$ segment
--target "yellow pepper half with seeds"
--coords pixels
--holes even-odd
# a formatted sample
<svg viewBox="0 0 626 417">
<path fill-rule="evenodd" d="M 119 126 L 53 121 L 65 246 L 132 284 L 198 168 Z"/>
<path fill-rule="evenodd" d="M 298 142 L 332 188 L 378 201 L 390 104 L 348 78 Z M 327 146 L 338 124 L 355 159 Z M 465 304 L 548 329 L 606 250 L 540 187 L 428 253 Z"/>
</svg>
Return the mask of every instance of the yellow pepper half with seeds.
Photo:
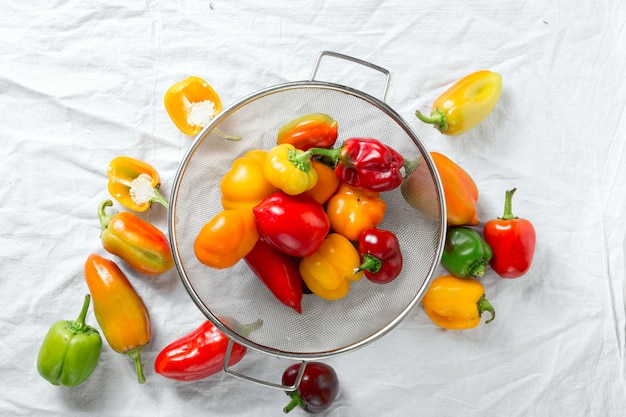
<svg viewBox="0 0 626 417">
<path fill-rule="evenodd" d="M 118 156 L 111 161 L 107 167 L 108 183 L 108 190 L 113 198 L 128 209 L 138 212 L 146 211 L 150 207 L 153 202 L 157 202 L 167 209 L 169 206 L 168 202 L 159 191 L 160 183 L 160 178 L 156 169 L 146 162 L 126 156 Z"/>
<path fill-rule="evenodd" d="M 486 298 L 484 288 L 481 283 L 474 279 L 468 278 L 458 278 L 451 275 L 444 275 L 434 279 L 422 300 L 424 309 L 429 318 L 437 325 L 446 329 L 455 330 L 470 329 L 478 326 L 483 312 L 488 311 L 492 317 L 485 322 L 489 324 L 495 317 L 495 310 Z"/>
<path fill-rule="evenodd" d="M 460 79 L 437 98 L 433 104 L 430 117 L 424 115 L 418 110 L 415 115 L 423 122 L 431 124 L 442 133 L 446 135 L 459 135 L 469 130 L 484 120 L 491 112 L 499 101 L 502 90 L 502 76 L 498 73 L 486 70 L 481 70 L 470 74 Z"/>
</svg>

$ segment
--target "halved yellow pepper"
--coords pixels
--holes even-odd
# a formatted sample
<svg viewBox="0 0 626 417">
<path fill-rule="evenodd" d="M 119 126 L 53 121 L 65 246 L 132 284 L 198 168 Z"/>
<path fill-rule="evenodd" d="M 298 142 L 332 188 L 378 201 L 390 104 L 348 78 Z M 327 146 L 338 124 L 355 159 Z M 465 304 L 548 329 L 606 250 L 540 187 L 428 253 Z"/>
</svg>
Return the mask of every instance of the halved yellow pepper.
<svg viewBox="0 0 626 417">
<path fill-rule="evenodd" d="M 160 178 L 156 169 L 146 162 L 133 158 L 125 156 L 118 156 L 111 161 L 107 167 L 108 183 L 108 190 L 113 198 L 128 209 L 138 212 L 146 211 L 150 207 L 153 202 L 157 202 L 167 209 L 169 206 L 168 202 L 159 191 L 160 183 Z"/>
<path fill-rule="evenodd" d="M 250 210 L 261 202 L 268 196 L 278 190 L 265 177 L 263 173 L 263 166 L 267 153 L 265 150 L 251 150 L 234 161 L 231 168 L 222 178 L 220 185 L 222 196 L 221 200 L 223 208 L 227 210 L 235 209 L 246 210 Z"/>
<path fill-rule="evenodd" d="M 211 120 L 216 115 L 222 110 L 222 104 L 220 98 L 213 88 L 202 78 L 195 76 L 191 76 L 183 80 L 172 85 L 166 92 L 164 98 L 164 105 L 170 117 L 179 130 L 187 135 L 194 136 L 198 134 Z"/>
<path fill-rule="evenodd" d="M 489 115 L 499 101 L 502 90 L 502 76 L 498 73 L 486 70 L 481 70 L 470 74 L 460 79 L 437 98 L 433 104 L 430 118 L 417 111 L 416 115 L 421 121 L 431 124 L 442 133 L 448 135 L 460 135 L 478 124 Z"/>
<path fill-rule="evenodd" d="M 433 280 L 422 300 L 424 309 L 429 318 L 436 324 L 441 327 L 452 330 L 458 330 L 474 328 L 480 323 L 481 316 L 484 311 L 489 311 L 492 317 L 485 322 L 490 323 L 495 317 L 495 310 L 485 297 L 485 289 L 479 281 L 469 278 L 458 278 L 451 275 L 444 275 Z"/>
<path fill-rule="evenodd" d="M 364 272 L 358 272 L 361 264 L 359 255 L 353 244 L 345 237 L 336 233 L 330 233 L 324 240 L 319 248 L 314 254 L 304 258 L 300 261 L 299 268 L 301 276 L 309 290 L 321 298 L 329 300 L 339 299 L 348 294 L 351 282 L 357 281 L 362 278 Z"/>
</svg>

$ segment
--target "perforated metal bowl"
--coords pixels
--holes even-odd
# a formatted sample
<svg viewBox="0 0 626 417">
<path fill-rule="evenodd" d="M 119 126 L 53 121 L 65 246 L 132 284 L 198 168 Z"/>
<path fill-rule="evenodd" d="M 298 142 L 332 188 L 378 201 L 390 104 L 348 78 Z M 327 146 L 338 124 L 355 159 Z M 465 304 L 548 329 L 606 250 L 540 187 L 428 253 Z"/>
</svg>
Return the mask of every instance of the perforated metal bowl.
<svg viewBox="0 0 626 417">
<path fill-rule="evenodd" d="M 310 80 L 277 85 L 252 94 L 224 110 L 198 135 L 185 156 L 176 175 L 172 191 L 169 215 L 169 228 L 175 263 L 185 286 L 194 302 L 207 317 L 232 340 L 252 349 L 281 358 L 290 358 L 304 361 L 321 359 L 349 352 L 376 340 L 394 327 L 418 304 L 432 277 L 441 255 L 445 233 L 445 207 L 442 189 L 432 160 L 418 137 L 399 115 L 383 101 L 389 81 L 389 73 L 384 69 L 364 61 L 331 52 L 322 52 L 317 60 Z M 427 181 L 432 182 L 433 195 L 419 196 L 436 216 L 427 216 L 406 203 L 399 189 L 380 194 L 387 204 L 385 216 L 379 227 L 393 231 L 398 237 L 403 254 L 404 266 L 400 276 L 390 283 L 382 285 L 373 283 L 364 278 L 352 284 L 349 294 L 340 300 L 328 301 L 311 294 L 303 296 L 301 315 L 280 303 L 242 261 L 227 269 L 210 269 L 196 259 L 193 248 L 194 241 L 202 226 L 221 210 L 220 180 L 230 168 L 233 161 L 252 149 L 269 149 L 276 145 L 276 135 L 281 126 L 294 118 L 313 112 L 326 113 L 338 121 L 339 133 L 338 144 L 350 137 L 374 137 L 394 148 L 408 159 L 422 158 L 420 163 L 426 164 Z M 346 86 L 315 80 L 322 57 L 332 57 L 350 61 L 384 73 L 386 78 L 382 100 Z M 264 322 L 262 328 L 248 335 L 223 317 L 230 317 L 241 323 L 250 323 L 260 319 Z M 227 141 L 220 136 L 221 132 L 242 137 L 241 141 Z"/>
</svg>

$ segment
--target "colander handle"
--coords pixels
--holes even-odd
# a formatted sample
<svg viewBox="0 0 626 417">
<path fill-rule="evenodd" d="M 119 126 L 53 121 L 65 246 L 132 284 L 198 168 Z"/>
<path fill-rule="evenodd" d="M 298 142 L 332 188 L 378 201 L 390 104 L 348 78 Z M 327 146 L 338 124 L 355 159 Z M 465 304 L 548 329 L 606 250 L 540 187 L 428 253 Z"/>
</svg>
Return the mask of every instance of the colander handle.
<svg viewBox="0 0 626 417">
<path fill-rule="evenodd" d="M 228 374 L 246 381 L 267 387 L 289 392 L 295 391 L 300 385 L 307 363 L 306 361 L 302 361 L 297 375 L 293 385 L 283 385 L 259 379 L 234 371 L 230 368 L 229 363 L 234 343 L 234 339 L 230 339 L 228 344 L 223 363 L 223 370 Z"/>
<path fill-rule="evenodd" d="M 385 75 L 385 82 L 382 95 L 382 101 L 385 102 L 390 81 L 390 74 L 388 70 L 379 66 L 363 60 L 346 55 L 334 52 L 328 51 L 322 51 L 318 56 L 311 76 L 309 81 L 314 81 L 320 66 L 323 57 L 328 56 L 349 61 L 354 63 L 359 64 L 377 71 Z"/>
</svg>

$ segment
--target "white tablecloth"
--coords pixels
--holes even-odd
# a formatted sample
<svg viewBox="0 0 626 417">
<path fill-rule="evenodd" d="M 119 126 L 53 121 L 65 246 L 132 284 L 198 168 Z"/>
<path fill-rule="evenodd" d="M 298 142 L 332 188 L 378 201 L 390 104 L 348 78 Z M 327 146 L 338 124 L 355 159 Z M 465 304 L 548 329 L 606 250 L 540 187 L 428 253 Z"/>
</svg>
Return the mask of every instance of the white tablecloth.
<svg viewBox="0 0 626 417">
<path fill-rule="evenodd" d="M 84 294 L 83 263 L 90 252 L 106 254 L 100 245 L 96 206 L 107 196 L 105 167 L 114 156 L 128 155 L 150 162 L 161 173 L 163 193 L 168 196 L 177 168 L 193 139 L 178 132 L 163 107 L 163 95 L 170 85 L 190 75 L 201 76 L 215 88 L 226 106 L 264 87 L 308 78 L 319 51 L 330 50 L 360 58 L 388 69 L 392 75 L 387 101 L 412 127 L 429 150 L 443 152 L 469 171 L 480 188 L 479 215 L 483 221 L 501 214 L 504 190 L 517 186 L 514 213 L 532 220 L 537 230 L 536 256 L 529 274 L 517 280 L 502 280 L 490 271 L 481 279 L 497 312 L 496 321 L 469 331 L 445 331 L 435 326 L 419 306 L 391 332 L 367 347 L 327 360 L 339 373 L 341 388 L 334 406 L 324 415 L 361 416 L 623 416 L 626 409 L 624 290 L 626 215 L 626 3 L 612 0 L 589 2 L 381 1 L 239 1 L 5 0 L 0 15 L 0 219 L 0 335 L 0 416 L 179 416 L 183 415 L 280 416 L 288 398 L 281 392 L 220 374 L 199 382 L 181 383 L 161 377 L 152 370 L 155 357 L 166 344 L 195 328 L 205 318 L 189 297 L 175 269 L 153 279 L 129 272 L 134 286 L 150 308 L 155 335 L 142 352 L 147 381 L 138 385 L 130 358 L 116 353 L 105 342 L 100 363 L 89 380 L 77 388 L 54 387 L 37 374 L 36 357 L 44 334 L 57 319 L 75 319 Z M 480 126 L 459 137 L 446 137 L 415 119 L 414 110 L 429 111 L 432 101 L 458 78 L 483 67 L 503 74 L 504 86 L 500 104 Z M 251 351 L 241 364 L 243 370 L 272 380 L 279 378 L 286 361 Z M 381 84 L 336 68 L 319 76 L 379 96 Z M 142 216 L 166 232 L 166 211 L 157 205 Z M 91 309 L 87 322 L 98 327 Z"/>
</svg>

